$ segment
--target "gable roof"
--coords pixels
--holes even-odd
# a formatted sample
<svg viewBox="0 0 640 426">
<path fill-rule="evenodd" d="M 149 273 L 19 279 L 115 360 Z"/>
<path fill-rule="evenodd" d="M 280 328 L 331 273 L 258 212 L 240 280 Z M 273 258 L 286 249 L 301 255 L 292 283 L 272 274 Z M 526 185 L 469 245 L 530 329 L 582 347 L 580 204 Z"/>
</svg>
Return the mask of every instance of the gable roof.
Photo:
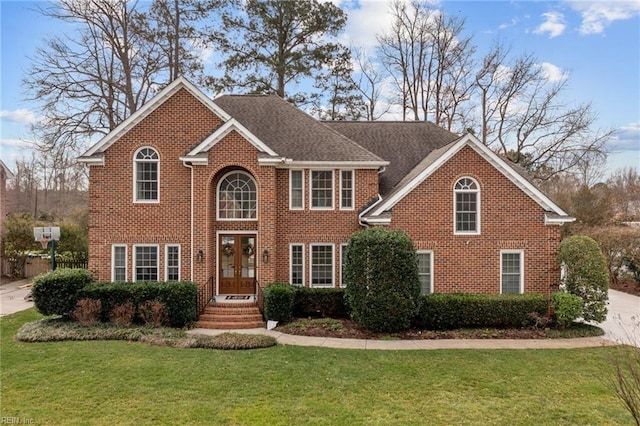
<svg viewBox="0 0 640 426">
<path fill-rule="evenodd" d="M 379 178 L 379 191 L 381 195 L 387 194 L 422 160 L 433 151 L 458 139 L 459 136 L 429 122 L 365 121 L 354 122 L 342 121 L 327 121 L 326 125 L 339 132 L 368 150 L 389 162 L 389 164 Z"/>
<path fill-rule="evenodd" d="M 123 135 L 154 111 L 181 89 L 186 90 L 225 122 L 230 119 L 227 113 L 218 106 L 212 102 L 212 100 L 183 77 L 179 77 L 163 89 L 156 95 L 133 114 L 121 123 L 78 158 L 78 162 L 93 163 L 101 164 L 103 160 L 101 155 L 115 142 Z"/>
<path fill-rule="evenodd" d="M 3 171 L 5 176 L 7 179 L 11 179 L 14 178 L 14 175 L 12 171 L 8 168 L 4 162 L 0 159 L 0 167 Z"/>
<path fill-rule="evenodd" d="M 291 162 L 302 163 L 327 162 L 338 164 L 354 162 L 364 162 L 373 166 L 382 166 L 388 164 L 380 156 L 376 155 L 352 140 L 312 117 L 276 95 L 224 95 L 213 101 L 240 123 L 254 135 L 267 145 L 280 156 Z"/>
<path fill-rule="evenodd" d="M 544 209 L 545 213 L 545 222 L 549 224 L 559 224 L 575 220 L 556 204 L 526 178 L 509 162 L 484 145 L 481 141 L 471 134 L 466 134 L 457 140 L 431 152 L 421 161 L 375 206 L 366 213 L 364 219 L 380 219 L 387 223 L 390 219 L 388 212 L 408 194 L 437 170 L 463 148 L 469 146 Z"/>
</svg>

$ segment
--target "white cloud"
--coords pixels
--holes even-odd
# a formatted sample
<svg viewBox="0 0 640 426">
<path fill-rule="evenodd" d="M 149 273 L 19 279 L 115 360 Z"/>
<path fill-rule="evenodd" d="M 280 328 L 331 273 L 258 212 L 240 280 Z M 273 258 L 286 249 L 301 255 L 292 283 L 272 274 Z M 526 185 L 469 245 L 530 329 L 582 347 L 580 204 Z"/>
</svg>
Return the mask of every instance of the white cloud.
<svg viewBox="0 0 640 426">
<path fill-rule="evenodd" d="M 581 14 L 582 18 L 582 22 L 579 30 L 581 34 L 586 35 L 603 33 L 606 27 L 618 20 L 628 20 L 640 15 L 640 1 L 611 1 L 591 2 L 573 1 L 569 3 L 572 8 Z"/>
<path fill-rule="evenodd" d="M 557 66 L 548 62 L 544 62 L 538 65 L 542 68 L 543 76 L 550 82 L 555 83 L 553 82 L 558 82 L 564 80 L 568 78 L 568 73 Z"/>
<path fill-rule="evenodd" d="M 611 151 L 636 151 L 636 157 L 640 163 L 640 123 L 633 123 L 628 125 L 620 127 L 615 133 L 612 139 L 609 141 L 608 146 Z"/>
<path fill-rule="evenodd" d="M 25 109 L 17 109 L 12 111 L 6 110 L 0 110 L 0 118 L 4 119 L 8 121 L 20 124 L 30 124 L 34 123 L 38 121 L 38 119 L 32 111 Z"/>
<path fill-rule="evenodd" d="M 540 34 L 549 33 L 549 38 L 553 38 L 559 36 L 565 31 L 566 25 L 564 22 L 564 16 L 561 12 L 553 11 L 551 12 L 547 12 L 540 15 L 544 18 L 544 22 L 534 30 L 534 33 Z"/>
<path fill-rule="evenodd" d="M 512 27 L 518 24 L 520 20 L 519 19 L 518 17 L 513 17 L 510 22 L 501 24 L 499 25 L 498 29 L 501 30 L 508 29 L 506 28 Z"/>
<path fill-rule="evenodd" d="M 4 148 L 31 148 L 34 146 L 34 142 L 32 141 L 27 140 L 23 139 L 1 139 L 0 141 L 0 145 Z"/>
<path fill-rule="evenodd" d="M 365 0 L 358 3 L 352 2 L 342 4 L 343 10 L 348 14 L 348 21 L 341 41 L 346 45 L 359 46 L 371 51 L 377 44 L 376 35 L 387 31 L 391 26 L 391 19 L 388 13 L 389 12 L 390 2 Z"/>
</svg>

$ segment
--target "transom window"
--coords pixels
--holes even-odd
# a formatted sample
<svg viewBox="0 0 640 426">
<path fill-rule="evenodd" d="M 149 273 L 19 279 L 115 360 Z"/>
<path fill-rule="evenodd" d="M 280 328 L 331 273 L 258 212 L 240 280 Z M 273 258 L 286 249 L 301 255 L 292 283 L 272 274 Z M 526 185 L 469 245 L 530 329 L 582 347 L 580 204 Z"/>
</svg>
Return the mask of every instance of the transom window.
<svg viewBox="0 0 640 426">
<path fill-rule="evenodd" d="M 311 209 L 333 209 L 333 195 L 334 191 L 333 176 L 333 170 L 311 170 Z"/>
<path fill-rule="evenodd" d="M 501 251 L 501 294 L 518 294 L 523 292 L 523 268 L 524 264 L 523 259 L 524 251 Z"/>
<path fill-rule="evenodd" d="M 480 234 L 479 213 L 479 207 L 480 203 L 479 194 L 479 187 L 476 181 L 471 178 L 466 177 L 458 180 L 455 185 L 454 190 L 454 219 L 455 233 L 460 234 Z"/>
<path fill-rule="evenodd" d="M 251 176 L 243 172 L 238 171 L 229 173 L 220 181 L 218 193 L 218 219 L 227 220 L 253 220 L 257 218 L 257 194 L 255 182 Z"/>
<path fill-rule="evenodd" d="M 134 199 L 137 202 L 155 202 L 159 201 L 159 155 L 153 148 L 145 147 L 137 151 L 135 158 L 135 176 Z"/>
</svg>

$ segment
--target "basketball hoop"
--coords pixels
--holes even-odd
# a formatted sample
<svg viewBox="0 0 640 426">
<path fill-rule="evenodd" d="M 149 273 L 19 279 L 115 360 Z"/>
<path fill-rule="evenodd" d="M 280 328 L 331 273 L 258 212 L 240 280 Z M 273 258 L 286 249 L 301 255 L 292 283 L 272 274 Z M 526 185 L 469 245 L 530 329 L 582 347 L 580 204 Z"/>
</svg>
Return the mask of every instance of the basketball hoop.
<svg viewBox="0 0 640 426">
<path fill-rule="evenodd" d="M 46 249 L 51 238 L 45 237 L 44 236 L 40 238 L 40 242 L 42 247 L 42 249 Z"/>
</svg>

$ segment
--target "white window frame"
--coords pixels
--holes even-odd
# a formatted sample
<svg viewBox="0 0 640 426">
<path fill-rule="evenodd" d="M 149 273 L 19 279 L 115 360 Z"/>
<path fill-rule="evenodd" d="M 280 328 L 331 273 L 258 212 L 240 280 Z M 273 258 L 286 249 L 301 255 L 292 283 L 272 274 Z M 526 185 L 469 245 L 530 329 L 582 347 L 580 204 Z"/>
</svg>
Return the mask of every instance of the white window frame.
<svg viewBox="0 0 640 426">
<path fill-rule="evenodd" d="M 430 256 L 430 266 L 429 264 L 430 272 L 430 283 L 429 281 L 430 293 L 427 294 L 433 294 L 434 292 L 434 252 L 431 250 L 417 250 L 416 253 L 417 255 L 424 254 L 429 254 Z M 422 284 L 421 286 L 421 295 L 424 295 L 428 293 L 422 293 Z"/>
<path fill-rule="evenodd" d="M 256 181 L 254 177 L 247 171 L 238 169 L 234 169 L 223 175 L 219 180 L 216 186 L 216 207 L 215 205 L 216 213 L 216 219 L 220 221 L 246 221 L 244 222 L 254 221 L 254 222 L 258 220 L 259 210 L 259 201 L 258 186 Z M 220 188 L 223 181 L 230 175 L 236 173 L 242 174 L 248 177 L 252 180 L 255 187 L 256 200 L 255 213 L 255 218 L 221 218 L 220 213 Z"/>
<path fill-rule="evenodd" d="M 170 248 L 177 248 L 178 250 L 177 254 L 178 258 L 178 262 L 177 267 L 178 277 L 176 281 L 181 281 L 181 244 L 166 244 L 165 247 L 165 255 L 164 260 L 165 270 L 164 281 L 169 281 L 169 251 Z"/>
<path fill-rule="evenodd" d="M 463 176 L 455 180 L 453 188 L 453 225 L 454 235 L 480 235 L 481 231 L 481 188 L 477 180 L 469 176 Z M 457 193 L 476 193 L 476 231 L 457 231 Z M 457 183 L 464 179 L 468 179 L 473 181 L 477 189 L 473 190 L 456 189 Z"/>
<path fill-rule="evenodd" d="M 126 244 L 112 244 L 111 269 L 111 282 L 116 282 L 115 263 L 115 254 L 116 248 L 124 248 L 124 281 L 127 282 L 128 258 L 128 249 Z"/>
<path fill-rule="evenodd" d="M 304 210 L 305 202 L 305 169 L 290 169 L 289 172 L 289 210 Z M 292 199 L 293 201 L 293 180 L 292 176 L 294 172 L 300 172 L 301 176 L 301 185 L 302 185 L 300 189 L 301 193 L 301 206 L 293 206 Z"/>
<path fill-rule="evenodd" d="M 340 172 L 340 207 L 339 205 L 340 210 L 355 210 L 355 171 L 352 169 L 341 169 Z M 343 207 L 343 200 L 346 200 L 343 197 L 343 190 L 348 188 L 343 187 L 343 173 L 348 171 L 351 175 L 351 187 L 347 189 L 351 190 L 350 204 L 352 205 L 349 207 Z"/>
<path fill-rule="evenodd" d="M 344 282 L 344 270 L 343 266 L 344 258 L 346 254 L 346 248 L 348 247 L 348 243 L 342 243 L 340 244 L 339 263 L 339 269 L 340 273 L 339 278 L 340 282 L 339 284 L 340 288 L 344 288 L 347 286 Z"/>
<path fill-rule="evenodd" d="M 160 252 L 158 244 L 133 244 L 132 263 L 132 281 L 135 282 L 137 281 L 137 270 L 138 266 L 136 261 L 137 255 L 137 249 L 144 247 L 155 247 L 158 259 L 157 258 L 156 273 L 157 277 L 157 281 L 160 281 Z"/>
<path fill-rule="evenodd" d="M 292 285 L 304 287 L 305 285 L 305 245 L 301 243 L 291 243 L 289 246 L 289 283 Z M 302 257 L 301 261 L 302 273 L 302 284 L 293 284 L 293 247 L 302 247 Z"/>
<path fill-rule="evenodd" d="M 500 294 L 505 294 L 503 291 L 503 279 L 504 275 L 503 268 L 503 255 L 508 254 L 519 254 L 520 260 L 520 271 L 519 294 L 524 294 L 524 281 L 525 265 L 524 250 L 500 250 L 500 255 L 499 259 L 500 265 Z M 507 294 L 512 294 L 514 293 L 505 293 Z"/>
<path fill-rule="evenodd" d="M 160 155 L 158 150 L 150 146 L 143 146 L 138 149 L 134 152 L 133 159 L 133 202 L 141 204 L 156 204 L 160 203 L 160 178 L 161 174 L 160 165 Z M 137 171 L 139 163 L 156 163 L 157 169 L 157 195 L 156 199 L 152 199 L 148 200 L 144 199 L 138 199 L 138 184 Z M 145 149 L 150 149 L 154 151 L 159 158 L 156 160 L 138 160 L 137 157 L 140 152 Z"/>
<path fill-rule="evenodd" d="M 313 243 L 309 245 L 309 276 L 309 286 L 313 288 L 335 288 L 335 271 L 336 267 L 335 262 L 335 244 L 331 243 Z M 313 251 L 314 247 L 331 247 L 331 284 L 327 285 L 323 284 L 324 285 L 313 284 L 313 273 L 314 269 L 313 260 Z"/>
<path fill-rule="evenodd" d="M 335 174 L 333 169 L 310 169 L 309 172 L 309 209 L 312 210 L 326 210 L 324 211 L 334 210 L 335 206 Z M 313 172 L 331 172 L 331 194 L 330 198 L 331 202 L 331 206 L 327 207 L 313 207 Z"/>
</svg>

